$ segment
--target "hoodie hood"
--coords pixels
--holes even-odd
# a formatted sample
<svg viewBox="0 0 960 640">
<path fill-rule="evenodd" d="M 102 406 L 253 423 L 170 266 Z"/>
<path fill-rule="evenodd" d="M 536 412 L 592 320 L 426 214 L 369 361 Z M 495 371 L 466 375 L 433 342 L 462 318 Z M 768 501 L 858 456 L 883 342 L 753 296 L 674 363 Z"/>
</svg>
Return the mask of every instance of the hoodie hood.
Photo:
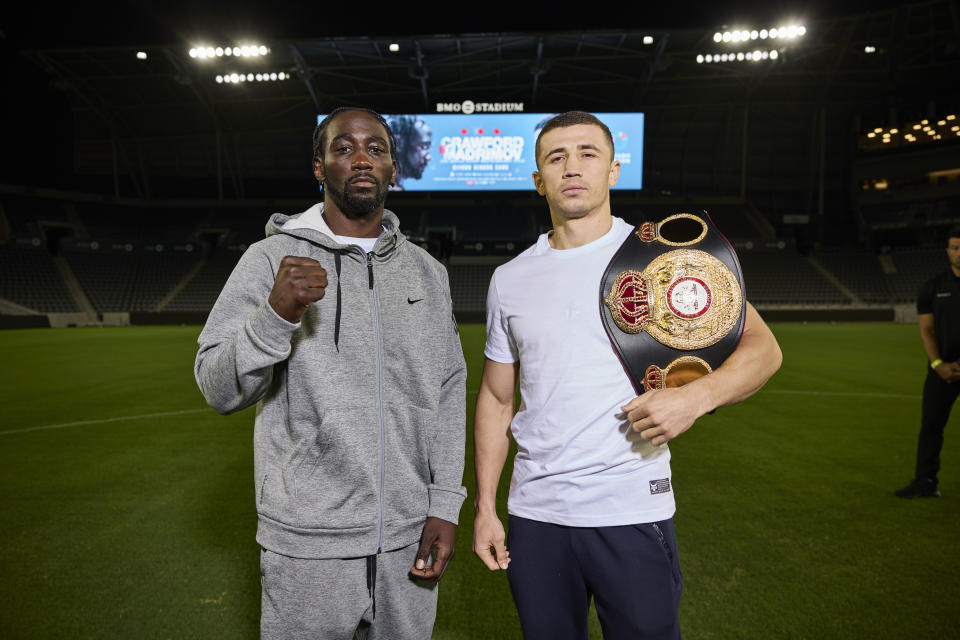
<svg viewBox="0 0 960 640">
<path fill-rule="evenodd" d="M 265 229 L 267 237 L 279 234 L 284 234 L 303 239 L 336 252 L 347 253 L 361 251 L 356 245 L 344 244 L 337 240 L 332 234 L 328 235 L 311 227 L 300 227 L 282 228 L 290 221 L 305 216 L 318 217 L 322 216 L 324 209 L 323 203 L 316 203 L 306 211 L 293 215 L 288 215 L 280 213 L 273 214 L 268 221 Z M 392 211 L 385 209 L 382 216 L 381 223 L 383 231 L 378 238 L 373 250 L 374 258 L 379 261 L 386 260 L 407 239 L 399 230 L 399 221 L 397 217 Z"/>
</svg>

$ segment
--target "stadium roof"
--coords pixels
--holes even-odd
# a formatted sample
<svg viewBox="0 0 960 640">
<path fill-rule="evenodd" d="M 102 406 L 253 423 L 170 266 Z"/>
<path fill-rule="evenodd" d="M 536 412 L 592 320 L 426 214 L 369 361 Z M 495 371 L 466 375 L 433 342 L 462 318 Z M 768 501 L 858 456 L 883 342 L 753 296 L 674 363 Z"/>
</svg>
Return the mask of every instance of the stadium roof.
<svg viewBox="0 0 960 640">
<path fill-rule="evenodd" d="M 960 67 L 960 21 L 955 2 L 931 0 L 891 8 L 889 3 L 819 3 L 791 13 L 784 3 L 766 3 L 761 15 L 730 4 L 700 12 L 662 9 L 629 19 L 608 12 L 521 16 L 485 10 L 479 3 L 458 7 L 457 15 L 399 16 L 400 3 L 383 19 L 362 5 L 358 15 L 304 5 L 226 5 L 219 11 L 186 3 L 140 3 L 88 10 L 52 24 L 2 24 L 8 47 L 31 65 L 18 76 L 41 75 L 34 88 L 49 100 L 52 93 L 67 98 L 74 148 L 73 168 L 82 175 L 118 171 L 129 176 L 139 195 L 148 195 L 150 175 L 227 173 L 233 176 L 275 178 L 303 171 L 314 116 L 342 104 L 365 104 L 387 113 L 434 111 L 437 102 L 521 102 L 526 111 L 556 111 L 575 107 L 599 111 L 667 109 L 699 103 L 823 101 L 858 102 L 883 109 L 935 98 L 955 101 Z M 786 25 L 786 19 L 807 27 L 803 38 L 758 39 L 736 45 L 714 41 L 714 33 L 726 30 L 758 30 Z M 253 41 L 270 48 L 268 56 L 191 58 L 191 47 L 236 47 Z M 27 95 L 9 124 L 56 113 L 48 104 L 38 109 Z M 698 62 L 698 56 L 762 52 L 777 60 Z M 290 79 L 258 82 L 255 75 L 279 73 Z M 217 82 L 243 74 L 251 81 Z"/>
</svg>

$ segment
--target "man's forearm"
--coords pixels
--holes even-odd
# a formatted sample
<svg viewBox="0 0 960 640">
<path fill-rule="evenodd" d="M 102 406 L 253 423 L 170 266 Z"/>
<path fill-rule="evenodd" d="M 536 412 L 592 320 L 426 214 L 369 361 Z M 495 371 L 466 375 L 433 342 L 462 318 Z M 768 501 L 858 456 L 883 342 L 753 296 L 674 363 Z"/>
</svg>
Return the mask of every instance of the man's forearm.
<svg viewBox="0 0 960 640">
<path fill-rule="evenodd" d="M 475 466 L 477 486 L 476 508 L 495 510 L 497 490 L 500 478 L 509 450 L 509 428 L 513 413 L 512 401 L 508 404 L 502 403 L 490 392 L 481 388 L 476 405 L 474 434 L 475 444 Z"/>
<path fill-rule="evenodd" d="M 705 413 L 719 407 L 733 404 L 747 398 L 760 389 L 779 368 L 782 362 L 782 353 L 773 334 L 753 307 L 748 304 L 745 328 L 738 346 L 722 365 L 711 374 L 694 381 L 690 385 L 698 388 L 698 393 L 703 395 Z"/>
<path fill-rule="evenodd" d="M 921 338 L 924 350 L 930 363 L 935 361 L 940 358 L 939 350 L 935 334 L 932 328 L 928 330 L 921 329 Z"/>
</svg>

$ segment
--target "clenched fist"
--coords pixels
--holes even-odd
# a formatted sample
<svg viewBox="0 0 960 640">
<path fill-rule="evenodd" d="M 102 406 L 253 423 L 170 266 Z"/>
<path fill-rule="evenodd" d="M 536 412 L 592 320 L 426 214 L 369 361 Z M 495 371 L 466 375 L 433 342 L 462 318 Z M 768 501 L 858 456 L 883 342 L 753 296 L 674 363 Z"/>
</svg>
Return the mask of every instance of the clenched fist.
<svg viewBox="0 0 960 640">
<path fill-rule="evenodd" d="M 292 323 L 298 322 L 310 304 L 322 298 L 328 283 L 325 269 L 315 260 L 305 257 L 285 256 L 281 262 L 268 301 L 270 305 L 279 316 Z"/>
</svg>

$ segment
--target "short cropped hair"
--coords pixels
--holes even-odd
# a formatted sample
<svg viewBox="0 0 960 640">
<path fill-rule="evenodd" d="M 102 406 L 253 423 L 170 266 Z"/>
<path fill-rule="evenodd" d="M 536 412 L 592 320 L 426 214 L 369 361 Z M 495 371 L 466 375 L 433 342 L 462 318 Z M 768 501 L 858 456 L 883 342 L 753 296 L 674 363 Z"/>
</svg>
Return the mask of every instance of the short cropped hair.
<svg viewBox="0 0 960 640">
<path fill-rule="evenodd" d="M 329 125 L 335 117 L 344 112 L 351 111 L 358 111 L 366 113 L 375 118 L 383 127 L 387 134 L 390 153 L 393 162 L 397 163 L 397 147 L 395 137 L 391 128 L 385 119 L 377 112 L 371 109 L 362 107 L 339 107 L 330 112 L 319 124 L 315 129 L 313 133 L 313 158 L 323 158 L 323 153 L 326 143 L 326 132 Z"/>
<path fill-rule="evenodd" d="M 947 238 L 949 244 L 949 239 L 954 238 L 960 238 L 960 225 L 956 225 L 951 228 L 948 232 Z"/>
<path fill-rule="evenodd" d="M 595 116 L 587 112 L 574 110 L 558 114 L 547 121 L 543 126 L 537 138 L 535 146 L 535 158 L 539 170 L 539 157 L 540 141 L 544 134 L 554 129 L 584 124 L 597 126 L 602 130 L 606 137 L 610 147 L 612 160 L 614 153 L 614 146 L 613 137 L 608 127 L 599 119 Z"/>
</svg>

